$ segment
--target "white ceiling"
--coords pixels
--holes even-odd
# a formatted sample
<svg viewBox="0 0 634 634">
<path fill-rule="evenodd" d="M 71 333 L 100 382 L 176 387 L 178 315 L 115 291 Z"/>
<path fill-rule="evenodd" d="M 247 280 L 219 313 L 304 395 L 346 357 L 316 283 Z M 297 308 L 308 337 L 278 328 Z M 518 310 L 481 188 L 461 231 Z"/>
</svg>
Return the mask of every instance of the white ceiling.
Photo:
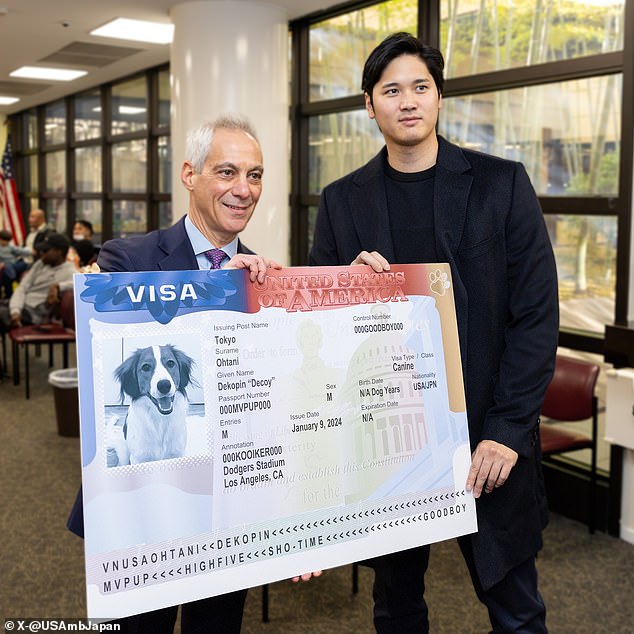
<svg viewBox="0 0 634 634">
<path fill-rule="evenodd" d="M 0 95 L 20 97 L 20 101 L 10 106 L 0 106 L 0 117 L 41 103 L 45 103 L 59 98 L 168 61 L 170 46 L 149 44 L 91 36 L 90 31 L 117 17 L 164 22 L 170 22 L 169 9 L 182 2 L 171 0 L 0 0 Z M 55 83 L 15 79 L 9 76 L 10 72 L 24 65 L 47 65 L 41 60 L 76 42 L 141 49 L 103 67 L 87 67 L 88 75 L 75 81 Z M 275 4 L 287 10 L 289 20 L 338 4 L 338 0 L 267 0 L 266 4 Z M 73 68 L 78 66 L 55 63 L 56 66 Z"/>
</svg>

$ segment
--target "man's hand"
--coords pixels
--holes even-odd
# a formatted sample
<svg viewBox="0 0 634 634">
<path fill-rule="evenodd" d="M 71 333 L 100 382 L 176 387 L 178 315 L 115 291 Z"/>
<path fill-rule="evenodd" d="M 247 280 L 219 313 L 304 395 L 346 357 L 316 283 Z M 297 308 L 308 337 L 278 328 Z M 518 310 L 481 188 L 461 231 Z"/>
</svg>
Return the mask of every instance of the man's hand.
<svg viewBox="0 0 634 634">
<path fill-rule="evenodd" d="M 251 282 L 257 281 L 261 283 L 264 282 L 267 268 L 280 269 L 283 267 L 273 260 L 266 259 L 259 255 L 237 254 L 231 258 L 227 264 L 222 267 L 224 269 L 249 269 Z"/>
<path fill-rule="evenodd" d="M 518 458 L 518 453 L 503 444 L 490 440 L 483 440 L 477 446 L 472 455 L 472 461 L 466 484 L 467 491 L 473 491 L 474 498 L 479 498 L 483 490 L 487 493 L 491 493 L 495 488 L 503 485 L 507 479 Z"/>
<path fill-rule="evenodd" d="M 308 581 L 313 577 L 317 577 L 321 576 L 322 572 L 323 571 L 316 571 L 314 572 L 310 573 L 305 573 L 300 576 L 297 576 L 292 578 L 292 582 L 296 583 L 300 581 Z"/>
<path fill-rule="evenodd" d="M 10 327 L 13 328 L 17 328 L 22 327 L 21 316 L 19 313 L 16 313 L 11 315 L 10 320 Z"/>
<path fill-rule="evenodd" d="M 47 298 L 47 304 L 51 305 L 55 305 L 60 303 L 59 288 L 58 284 L 54 283 L 49 286 Z"/>
<path fill-rule="evenodd" d="M 390 270 L 390 264 L 379 252 L 375 251 L 372 252 L 362 251 L 357 256 L 350 264 L 353 265 L 363 264 L 370 265 L 375 272 L 379 273 Z"/>
</svg>

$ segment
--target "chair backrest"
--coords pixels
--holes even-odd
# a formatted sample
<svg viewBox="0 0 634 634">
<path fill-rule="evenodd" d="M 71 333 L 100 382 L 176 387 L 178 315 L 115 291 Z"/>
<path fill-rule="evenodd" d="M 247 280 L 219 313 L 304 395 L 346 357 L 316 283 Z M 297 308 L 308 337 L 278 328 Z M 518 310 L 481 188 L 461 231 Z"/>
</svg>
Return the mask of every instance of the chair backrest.
<svg viewBox="0 0 634 634">
<path fill-rule="evenodd" d="M 555 369 L 552 380 L 547 389 L 541 415 L 560 421 L 573 421 L 587 419 L 593 417 L 593 406 L 594 392 L 600 369 L 598 364 L 563 356 L 557 355 Z"/>
<path fill-rule="evenodd" d="M 60 299 L 59 313 L 63 323 L 64 327 L 75 330 L 74 293 L 72 289 L 71 290 L 62 291 Z"/>
</svg>

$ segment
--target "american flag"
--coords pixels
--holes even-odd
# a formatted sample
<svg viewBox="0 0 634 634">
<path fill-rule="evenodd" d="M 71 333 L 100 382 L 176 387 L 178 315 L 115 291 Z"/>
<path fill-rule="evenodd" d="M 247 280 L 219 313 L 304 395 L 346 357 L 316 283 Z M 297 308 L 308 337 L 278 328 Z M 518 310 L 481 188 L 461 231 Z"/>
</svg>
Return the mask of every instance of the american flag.
<svg viewBox="0 0 634 634">
<path fill-rule="evenodd" d="M 22 245 L 25 237 L 25 227 L 20 206 L 17 189 L 14 178 L 12 162 L 12 149 L 10 137 L 7 140 L 2 158 L 2 162 L 0 172 L 0 202 L 1 220 L 0 224 L 11 231 L 15 245 Z"/>
</svg>

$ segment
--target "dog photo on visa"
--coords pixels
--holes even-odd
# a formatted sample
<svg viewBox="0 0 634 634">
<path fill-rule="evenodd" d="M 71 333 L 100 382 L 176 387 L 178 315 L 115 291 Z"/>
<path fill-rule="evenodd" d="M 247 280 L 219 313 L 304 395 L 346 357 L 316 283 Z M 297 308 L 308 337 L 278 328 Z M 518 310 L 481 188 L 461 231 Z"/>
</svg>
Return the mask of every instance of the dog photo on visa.
<svg viewBox="0 0 634 634">
<path fill-rule="evenodd" d="M 156 461 L 183 458 L 192 452 L 205 453 L 204 444 L 192 442 L 197 434 L 196 423 L 201 423 L 204 410 L 199 382 L 195 377 L 196 366 L 191 349 L 189 354 L 182 348 L 195 348 L 185 341 L 177 345 L 171 343 L 157 344 L 155 336 L 150 343 L 147 337 L 132 337 L 121 340 L 118 346 L 107 347 L 105 367 L 112 363 L 112 386 L 104 380 L 105 404 L 105 419 L 104 450 L 108 467 L 120 467 Z M 191 449 L 188 453 L 188 441 Z"/>
</svg>

